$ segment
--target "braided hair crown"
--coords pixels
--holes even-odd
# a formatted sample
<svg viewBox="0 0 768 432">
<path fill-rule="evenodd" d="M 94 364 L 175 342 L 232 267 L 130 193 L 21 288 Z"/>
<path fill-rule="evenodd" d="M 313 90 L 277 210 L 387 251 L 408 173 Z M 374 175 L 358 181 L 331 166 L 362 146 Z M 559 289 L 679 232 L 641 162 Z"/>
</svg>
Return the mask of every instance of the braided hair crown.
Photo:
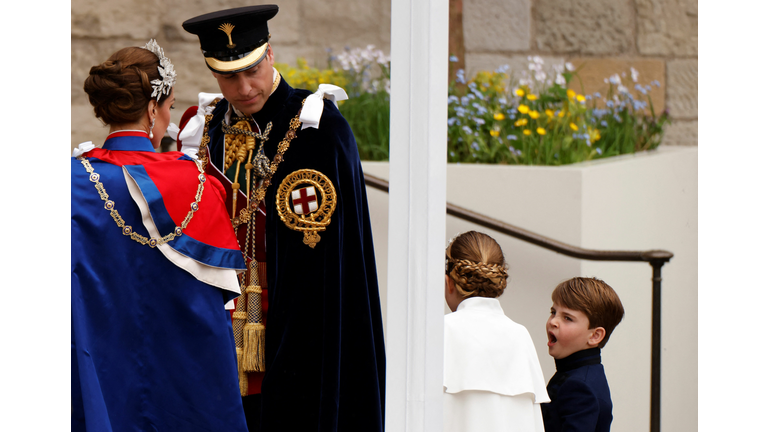
<svg viewBox="0 0 768 432">
<path fill-rule="evenodd" d="M 502 294 L 507 285 L 508 269 L 501 248 L 495 240 L 488 235 L 474 231 L 470 231 L 459 235 L 451 242 L 446 251 L 446 270 L 449 277 L 453 280 L 458 291 L 464 298 L 473 297 L 483 297 L 496 298 Z"/>
</svg>

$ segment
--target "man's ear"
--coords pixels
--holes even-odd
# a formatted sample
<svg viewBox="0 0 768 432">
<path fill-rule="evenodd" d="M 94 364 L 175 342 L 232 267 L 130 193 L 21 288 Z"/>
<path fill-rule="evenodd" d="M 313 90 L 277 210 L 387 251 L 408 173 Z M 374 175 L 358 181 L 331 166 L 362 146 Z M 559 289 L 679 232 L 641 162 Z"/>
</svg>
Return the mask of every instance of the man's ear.
<svg viewBox="0 0 768 432">
<path fill-rule="evenodd" d="M 604 338 L 606 333 L 604 327 L 597 327 L 591 331 L 594 331 L 588 340 L 588 344 L 592 347 L 595 347 L 599 345 Z"/>
</svg>

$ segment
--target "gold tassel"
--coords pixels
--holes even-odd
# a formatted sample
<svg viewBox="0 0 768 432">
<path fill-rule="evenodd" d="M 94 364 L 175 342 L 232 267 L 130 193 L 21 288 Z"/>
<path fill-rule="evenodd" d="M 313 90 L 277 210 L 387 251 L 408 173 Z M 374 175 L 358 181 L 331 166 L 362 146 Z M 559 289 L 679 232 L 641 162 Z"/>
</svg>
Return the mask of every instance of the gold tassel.
<svg viewBox="0 0 768 432">
<path fill-rule="evenodd" d="M 249 283 L 245 291 L 247 295 L 247 320 L 243 332 L 244 362 L 244 369 L 249 372 L 265 372 L 264 352 L 265 340 L 265 327 L 262 321 L 262 317 L 261 300 L 262 290 L 259 284 L 259 263 L 254 260 L 249 263 Z"/>
<path fill-rule="evenodd" d="M 246 323 L 244 331 L 244 352 L 248 355 L 244 355 L 243 370 L 250 372 L 261 372 L 265 371 L 264 358 L 265 330 L 265 326 L 260 323 Z"/>
<path fill-rule="evenodd" d="M 247 373 L 243 368 L 243 363 L 244 352 L 243 348 L 236 348 L 238 369 L 239 387 L 241 396 L 247 396 L 248 392 L 248 377 Z"/>
</svg>

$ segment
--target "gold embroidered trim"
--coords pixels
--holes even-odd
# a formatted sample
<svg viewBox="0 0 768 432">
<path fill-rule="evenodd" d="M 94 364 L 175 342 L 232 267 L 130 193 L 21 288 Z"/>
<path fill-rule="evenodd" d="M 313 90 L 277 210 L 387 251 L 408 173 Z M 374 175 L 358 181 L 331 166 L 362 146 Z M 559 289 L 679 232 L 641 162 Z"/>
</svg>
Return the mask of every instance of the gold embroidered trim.
<svg viewBox="0 0 768 432">
<path fill-rule="evenodd" d="M 296 137 L 296 131 L 302 123 L 299 119 L 301 112 L 301 108 L 294 118 L 290 122 L 290 126 L 283 139 L 278 145 L 278 149 L 277 153 L 271 162 L 266 176 L 254 193 L 252 197 L 249 197 L 249 204 L 241 210 L 239 215 L 233 217 L 232 222 L 235 229 L 240 225 L 249 221 L 253 213 L 257 212 L 259 204 L 264 198 L 267 189 L 271 183 L 271 179 L 284 157 L 284 154 L 288 149 L 292 140 Z M 302 101 L 302 107 L 306 100 Z"/>
<path fill-rule="evenodd" d="M 313 248 L 320 240 L 319 231 L 324 231 L 329 224 L 337 202 L 337 197 L 334 186 L 328 177 L 318 171 L 309 169 L 303 169 L 294 172 L 285 177 L 278 188 L 275 201 L 278 213 L 281 219 L 290 229 L 304 233 L 304 243 Z M 290 201 L 292 192 L 298 185 L 309 184 L 315 187 L 320 193 L 321 202 L 318 203 L 318 209 L 308 214 L 298 215 L 293 211 Z"/>
<path fill-rule="evenodd" d="M 89 178 L 93 183 L 103 201 L 105 201 L 105 210 L 109 211 L 113 219 L 124 235 L 130 236 L 131 239 L 143 245 L 148 245 L 153 248 L 164 244 L 174 240 L 177 236 L 181 236 L 195 213 L 199 208 L 199 204 L 203 191 L 206 180 L 202 164 L 195 161 L 200 173 L 198 176 L 199 184 L 195 197 L 195 201 L 190 205 L 190 210 L 180 226 L 175 227 L 174 231 L 160 238 L 145 237 L 133 231 L 131 226 L 126 224 L 115 208 L 115 203 L 111 201 L 102 183 L 99 181 L 100 175 L 95 172 L 88 160 L 81 156 L 76 158 L 82 163 L 89 175 Z"/>
</svg>

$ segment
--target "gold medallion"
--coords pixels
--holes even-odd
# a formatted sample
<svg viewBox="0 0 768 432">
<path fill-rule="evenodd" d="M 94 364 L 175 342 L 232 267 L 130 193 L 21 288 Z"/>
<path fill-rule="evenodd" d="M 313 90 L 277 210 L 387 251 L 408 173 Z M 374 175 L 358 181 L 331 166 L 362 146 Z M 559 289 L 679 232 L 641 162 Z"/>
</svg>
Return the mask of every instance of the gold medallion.
<svg viewBox="0 0 768 432">
<path fill-rule="evenodd" d="M 276 192 L 276 205 L 279 216 L 288 228 L 304 233 L 304 243 L 313 249 L 320 240 L 319 232 L 324 231 L 329 224 L 337 202 L 335 189 L 329 178 L 318 171 L 307 169 L 302 169 L 294 172 L 285 177 Z"/>
</svg>

